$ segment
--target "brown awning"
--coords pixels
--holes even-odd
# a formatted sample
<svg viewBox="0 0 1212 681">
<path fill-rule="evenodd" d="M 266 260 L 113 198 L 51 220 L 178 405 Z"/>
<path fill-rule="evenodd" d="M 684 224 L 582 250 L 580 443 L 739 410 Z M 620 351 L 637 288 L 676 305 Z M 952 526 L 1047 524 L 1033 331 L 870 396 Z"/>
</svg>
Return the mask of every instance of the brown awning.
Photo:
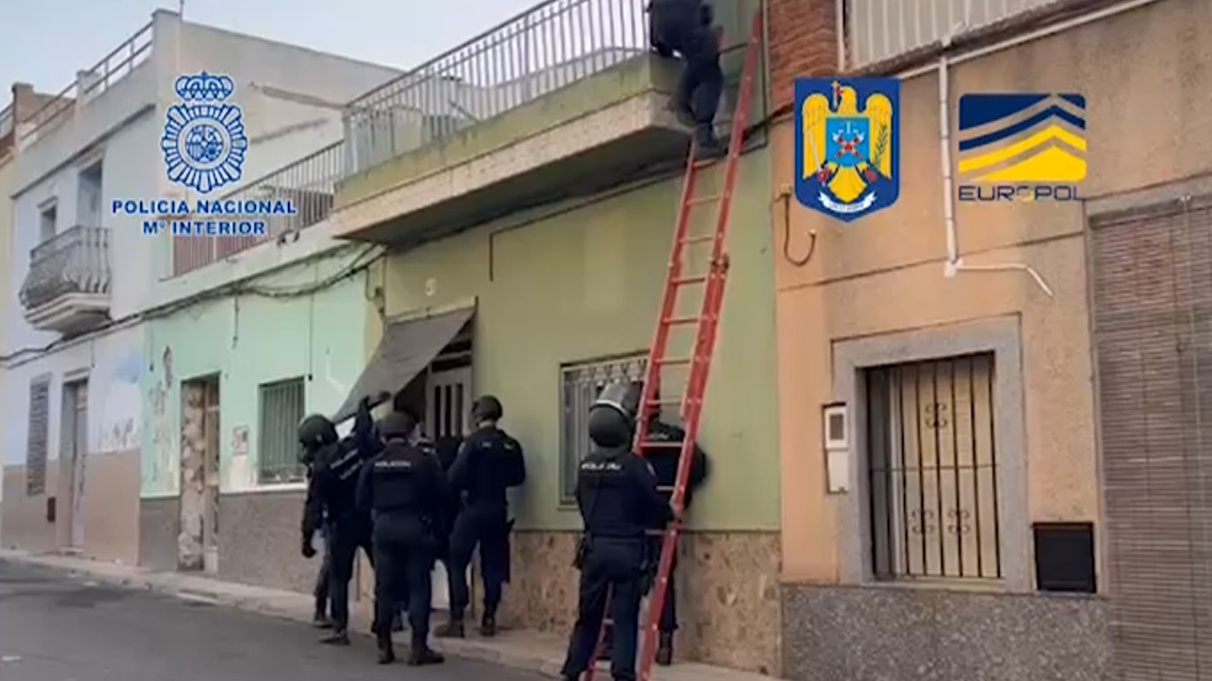
<svg viewBox="0 0 1212 681">
<path fill-rule="evenodd" d="M 371 359 L 367 364 L 341 408 L 333 417 L 334 422 L 339 423 L 353 416 L 362 397 L 374 397 L 383 392 L 394 394 L 402 389 L 428 366 L 446 345 L 450 343 L 474 314 L 474 308 L 464 308 L 427 317 L 416 317 L 387 323 L 383 337 Z"/>
</svg>

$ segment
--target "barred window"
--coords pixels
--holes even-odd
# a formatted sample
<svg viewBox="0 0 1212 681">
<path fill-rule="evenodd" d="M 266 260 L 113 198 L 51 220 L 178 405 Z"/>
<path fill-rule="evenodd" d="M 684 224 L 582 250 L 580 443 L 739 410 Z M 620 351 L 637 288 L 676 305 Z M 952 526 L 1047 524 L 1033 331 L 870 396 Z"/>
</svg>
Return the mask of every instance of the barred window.
<svg viewBox="0 0 1212 681">
<path fill-rule="evenodd" d="M 305 383 L 303 377 L 270 383 L 262 384 L 259 389 L 259 424 L 258 479 L 261 484 L 278 484 L 302 481 L 305 476 L 305 468 L 299 461 L 299 448 L 297 434 L 298 425 L 305 415 Z"/>
<path fill-rule="evenodd" d="M 575 488 L 579 463 L 589 450 L 587 418 L 589 409 L 604 387 L 616 381 L 643 380 L 648 353 L 635 353 L 624 356 L 581 363 L 565 364 L 561 368 L 560 473 L 560 499 L 563 504 L 575 504 Z"/>
<path fill-rule="evenodd" d="M 26 495 L 31 497 L 46 494 L 49 426 L 49 398 L 50 384 L 49 379 L 41 378 L 30 384 L 30 391 L 25 469 L 26 481 Z"/>
<path fill-rule="evenodd" d="M 869 457 L 868 474 L 873 570 L 876 579 L 887 580 L 926 578 L 1000 579 L 1002 575 L 999 535 L 997 472 L 993 399 L 994 362 L 992 353 L 979 354 L 874 368 L 866 370 Z"/>
</svg>

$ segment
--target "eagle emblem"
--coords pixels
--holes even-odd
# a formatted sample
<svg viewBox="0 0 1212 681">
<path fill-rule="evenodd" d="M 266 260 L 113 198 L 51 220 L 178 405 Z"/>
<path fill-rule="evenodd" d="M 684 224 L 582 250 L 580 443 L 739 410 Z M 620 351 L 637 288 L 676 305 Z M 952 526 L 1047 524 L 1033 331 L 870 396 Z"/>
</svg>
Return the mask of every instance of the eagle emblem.
<svg viewBox="0 0 1212 681">
<path fill-rule="evenodd" d="M 818 79 L 797 79 L 796 84 L 796 197 L 802 204 L 848 222 L 894 204 L 899 195 L 898 162 L 898 123 L 899 83 L 896 79 L 872 78 L 846 81 Z"/>
</svg>

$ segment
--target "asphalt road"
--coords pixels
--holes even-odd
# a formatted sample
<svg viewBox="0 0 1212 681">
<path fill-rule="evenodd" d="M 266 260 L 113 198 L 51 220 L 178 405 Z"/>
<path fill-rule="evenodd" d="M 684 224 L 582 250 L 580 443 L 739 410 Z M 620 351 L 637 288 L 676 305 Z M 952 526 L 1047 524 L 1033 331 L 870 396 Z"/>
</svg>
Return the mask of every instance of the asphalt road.
<svg viewBox="0 0 1212 681">
<path fill-rule="evenodd" d="M 331 648 L 315 644 L 316 634 L 305 625 L 219 606 L 187 601 L 148 592 L 124 590 L 75 579 L 60 573 L 0 560 L 0 681 L 316 681 L 398 679 L 414 681 L 539 681 L 545 677 L 475 662 L 448 658 L 444 665 L 411 669 L 401 663 L 384 667 L 375 664 L 373 641 L 359 637 L 350 648 Z M 407 650 L 397 646 L 398 656 Z"/>
</svg>

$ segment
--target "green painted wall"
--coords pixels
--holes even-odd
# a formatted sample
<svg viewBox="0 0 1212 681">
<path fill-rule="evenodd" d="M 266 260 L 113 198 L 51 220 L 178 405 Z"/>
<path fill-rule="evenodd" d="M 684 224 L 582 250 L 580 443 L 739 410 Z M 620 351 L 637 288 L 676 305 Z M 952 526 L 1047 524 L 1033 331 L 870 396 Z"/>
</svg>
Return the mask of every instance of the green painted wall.
<svg viewBox="0 0 1212 681">
<path fill-rule="evenodd" d="M 249 488 L 244 470 L 255 471 L 257 462 L 259 384 L 309 375 L 306 394 L 307 411 L 330 412 L 338 408 L 365 364 L 364 339 L 366 306 L 363 274 L 313 294 L 295 298 L 270 298 L 247 295 L 200 302 L 171 315 L 153 320 L 146 326 L 147 367 L 142 384 L 144 399 L 143 497 L 175 495 L 179 488 L 180 425 L 181 413 L 180 382 L 212 374 L 220 374 L 220 436 L 224 492 Z M 344 269 L 364 252 L 365 246 L 343 246 L 312 260 L 287 267 L 252 282 L 262 287 L 287 288 L 311 285 Z M 232 431 L 242 425 L 248 428 L 249 451 L 246 466 L 232 466 Z M 164 352 L 171 348 L 172 377 L 166 382 Z"/>
<path fill-rule="evenodd" d="M 505 425 L 526 447 L 531 476 L 519 499 L 519 523 L 528 528 L 562 529 L 580 527 L 575 510 L 560 506 L 559 495 L 560 364 L 648 349 L 656 318 L 681 184 L 680 177 L 521 226 L 505 222 L 466 233 L 390 258 L 385 271 L 387 313 L 392 316 L 475 298 L 479 303 L 475 326 L 475 391 L 497 394 L 506 406 Z M 716 530 L 773 530 L 779 528 L 779 468 L 776 415 L 773 276 L 770 239 L 769 160 L 764 150 L 747 155 L 740 170 L 730 235 L 731 274 L 700 440 L 714 460 L 713 480 L 692 511 L 691 527 Z M 711 206 L 703 206 L 696 230 L 709 233 L 714 215 Z M 722 180 L 716 175 L 704 178 L 702 194 L 709 194 Z"/>
</svg>

